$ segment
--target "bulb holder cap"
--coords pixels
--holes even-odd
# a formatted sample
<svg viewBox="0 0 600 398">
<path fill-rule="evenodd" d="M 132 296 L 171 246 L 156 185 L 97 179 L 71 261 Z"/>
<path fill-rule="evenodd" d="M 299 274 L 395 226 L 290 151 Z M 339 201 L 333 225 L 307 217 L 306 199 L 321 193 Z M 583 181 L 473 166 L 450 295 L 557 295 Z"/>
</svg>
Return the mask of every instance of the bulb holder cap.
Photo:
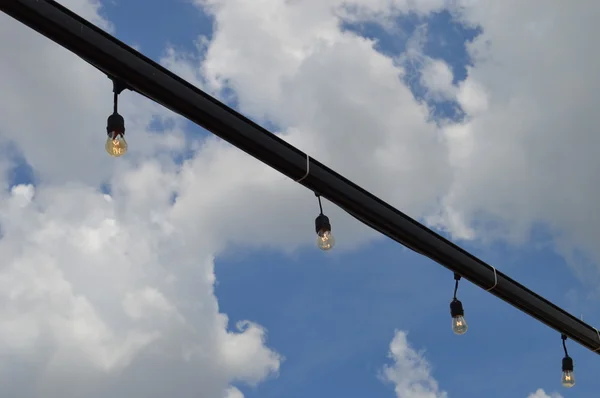
<svg viewBox="0 0 600 398">
<path fill-rule="evenodd" d="M 125 124 L 124 119 L 119 113 L 114 113 L 108 117 L 107 124 L 107 134 L 110 135 L 113 133 L 117 133 L 121 135 L 125 134 Z"/>
<path fill-rule="evenodd" d="M 464 316 L 464 310 L 462 304 L 459 300 L 455 299 L 450 303 L 450 308 L 451 316 L 453 317 Z"/>
<path fill-rule="evenodd" d="M 562 371 L 573 371 L 574 367 L 573 359 L 570 357 L 564 357 L 562 361 Z"/>
<path fill-rule="evenodd" d="M 316 218 L 315 223 L 315 228 L 317 235 L 321 232 L 330 232 L 331 230 L 331 225 L 328 217 L 323 214 L 321 214 Z"/>
<path fill-rule="evenodd" d="M 119 95 L 126 89 L 130 89 L 130 87 L 124 82 L 115 77 L 111 76 L 107 76 L 111 79 L 113 83 L 113 92 L 118 95 Z"/>
</svg>

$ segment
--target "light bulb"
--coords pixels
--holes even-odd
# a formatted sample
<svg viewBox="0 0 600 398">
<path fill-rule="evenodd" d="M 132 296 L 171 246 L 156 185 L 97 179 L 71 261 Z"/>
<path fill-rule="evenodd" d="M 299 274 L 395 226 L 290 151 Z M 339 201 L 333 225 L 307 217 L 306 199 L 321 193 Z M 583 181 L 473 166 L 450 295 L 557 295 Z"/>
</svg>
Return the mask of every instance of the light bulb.
<svg viewBox="0 0 600 398">
<path fill-rule="evenodd" d="M 321 250 L 326 251 L 330 250 L 334 247 L 335 241 L 331 232 L 331 225 L 329 221 L 328 217 L 321 213 L 315 220 L 315 230 L 317 234 L 317 245 Z"/>
<path fill-rule="evenodd" d="M 454 298 L 450 304 L 451 315 L 452 319 L 452 329 L 455 334 L 460 335 L 464 334 L 468 331 L 468 326 L 465 320 L 463 307 L 461 302 L 455 298 Z"/>
<path fill-rule="evenodd" d="M 317 241 L 317 245 L 320 249 L 325 251 L 329 250 L 333 248 L 335 244 L 335 240 L 333 236 L 330 231 L 326 230 L 322 230 L 318 232 Z"/>
<path fill-rule="evenodd" d="M 112 137 L 111 135 L 108 136 L 105 147 L 106 151 L 110 156 L 117 157 L 123 156 L 127 151 L 128 146 L 123 136 L 123 135 L 116 133 L 112 133 Z"/>
<path fill-rule="evenodd" d="M 564 387 L 569 388 L 573 387 L 575 384 L 575 379 L 573 370 L 574 366 L 572 358 L 567 355 L 563 358 L 562 363 L 562 375 L 561 382 Z"/>
<path fill-rule="evenodd" d="M 460 335 L 464 334 L 468 331 L 468 326 L 463 315 L 457 315 L 459 316 L 452 317 L 452 329 L 455 334 Z"/>
<path fill-rule="evenodd" d="M 574 372 L 572 371 L 566 370 L 562 372 L 562 377 L 561 382 L 564 387 L 569 388 L 573 387 L 575 384 Z"/>
</svg>

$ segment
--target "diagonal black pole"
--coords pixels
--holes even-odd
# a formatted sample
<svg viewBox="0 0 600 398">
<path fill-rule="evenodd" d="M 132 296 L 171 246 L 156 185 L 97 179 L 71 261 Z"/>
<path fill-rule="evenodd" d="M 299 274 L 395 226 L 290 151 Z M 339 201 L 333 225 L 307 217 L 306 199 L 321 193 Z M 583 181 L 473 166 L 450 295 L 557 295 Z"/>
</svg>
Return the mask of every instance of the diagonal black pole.
<svg viewBox="0 0 600 398">
<path fill-rule="evenodd" d="M 76 54 L 108 75 L 125 83 L 128 87 L 196 123 L 271 167 L 331 201 L 365 224 L 407 247 L 433 260 L 533 317 L 596 353 L 600 353 L 600 337 L 597 330 L 475 257 L 315 160 L 308 159 L 309 171 L 307 176 L 307 155 L 141 54 L 52 0 L 0 0 L 0 10 Z"/>
</svg>

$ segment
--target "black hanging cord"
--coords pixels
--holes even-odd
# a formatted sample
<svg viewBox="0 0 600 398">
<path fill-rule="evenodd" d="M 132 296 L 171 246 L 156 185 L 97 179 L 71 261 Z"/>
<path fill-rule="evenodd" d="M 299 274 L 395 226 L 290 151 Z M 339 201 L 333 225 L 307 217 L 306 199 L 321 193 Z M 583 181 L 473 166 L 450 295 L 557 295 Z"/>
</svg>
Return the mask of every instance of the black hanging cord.
<svg viewBox="0 0 600 398">
<path fill-rule="evenodd" d="M 118 105 L 118 95 L 122 93 L 124 90 L 128 88 L 126 84 L 123 82 L 115 78 L 109 76 L 113 82 L 113 86 L 114 98 L 113 102 L 114 106 L 114 110 L 113 108 L 115 114 L 117 113 Z"/>
<path fill-rule="evenodd" d="M 454 276 L 455 282 L 454 295 L 453 299 L 456 300 L 457 300 L 457 293 L 459 282 L 459 281 L 461 278 L 461 276 L 459 274 L 455 273 Z"/>
<path fill-rule="evenodd" d="M 320 210 L 320 214 L 323 215 L 323 211 L 322 207 L 321 198 L 319 194 L 317 193 L 315 193 L 316 196 L 318 200 Z"/>
<path fill-rule="evenodd" d="M 567 336 L 564 334 L 561 335 L 563 348 L 565 353 L 565 357 L 569 357 L 566 345 Z"/>
</svg>

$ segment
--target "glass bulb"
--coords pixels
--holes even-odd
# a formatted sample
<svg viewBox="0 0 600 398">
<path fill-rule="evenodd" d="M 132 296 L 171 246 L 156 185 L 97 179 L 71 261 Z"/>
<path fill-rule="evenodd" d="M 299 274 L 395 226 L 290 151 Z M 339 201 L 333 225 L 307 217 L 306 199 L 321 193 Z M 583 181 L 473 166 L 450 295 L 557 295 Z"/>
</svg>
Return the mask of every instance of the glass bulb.
<svg viewBox="0 0 600 398">
<path fill-rule="evenodd" d="M 575 384 L 575 380 L 573 371 L 566 370 L 562 372 L 562 377 L 561 382 L 563 386 L 569 388 L 574 386 Z"/>
<path fill-rule="evenodd" d="M 335 240 L 333 236 L 330 231 L 321 231 L 318 233 L 317 240 L 317 246 L 322 250 L 326 251 L 332 249 L 335 243 Z"/>
<path fill-rule="evenodd" d="M 123 136 L 119 134 L 113 134 L 113 136 L 108 136 L 105 147 L 107 153 L 111 156 L 115 157 L 119 157 L 123 155 L 127 152 L 128 145 Z"/>
<path fill-rule="evenodd" d="M 452 318 L 452 329 L 455 334 L 460 335 L 464 334 L 468 331 L 468 326 L 465 320 L 464 316 L 460 315 Z"/>
</svg>

